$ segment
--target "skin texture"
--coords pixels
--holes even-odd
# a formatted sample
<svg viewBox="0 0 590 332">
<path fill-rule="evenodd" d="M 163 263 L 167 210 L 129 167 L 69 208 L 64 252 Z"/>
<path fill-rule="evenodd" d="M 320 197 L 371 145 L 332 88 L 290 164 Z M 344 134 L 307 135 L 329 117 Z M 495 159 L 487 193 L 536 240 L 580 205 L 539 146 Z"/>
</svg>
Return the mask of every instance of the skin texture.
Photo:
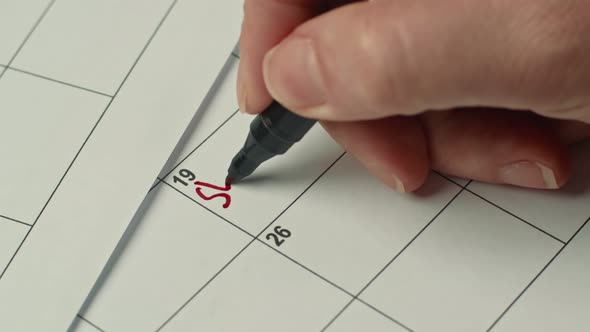
<svg viewBox="0 0 590 332">
<path fill-rule="evenodd" d="M 516 3 L 506 0 L 449 0 L 443 1 L 421 0 L 330 1 L 312 0 L 245 0 L 243 25 L 240 41 L 240 62 L 237 91 L 242 111 L 253 115 L 263 111 L 273 98 L 294 112 L 306 117 L 318 119 L 330 135 L 379 179 L 396 190 L 408 192 L 419 189 L 432 169 L 449 175 L 489 182 L 543 189 L 557 189 L 571 179 L 567 146 L 590 137 L 590 3 L 584 0 L 527 0 Z"/>
</svg>

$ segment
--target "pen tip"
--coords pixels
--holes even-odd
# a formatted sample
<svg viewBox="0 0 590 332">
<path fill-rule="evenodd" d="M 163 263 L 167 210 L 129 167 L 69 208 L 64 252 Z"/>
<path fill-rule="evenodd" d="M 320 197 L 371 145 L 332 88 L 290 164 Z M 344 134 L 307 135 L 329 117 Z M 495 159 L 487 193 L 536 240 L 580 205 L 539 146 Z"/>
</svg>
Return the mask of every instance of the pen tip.
<svg viewBox="0 0 590 332">
<path fill-rule="evenodd" d="M 243 179 L 243 176 L 242 176 L 238 174 L 231 174 L 226 177 L 225 182 L 226 186 L 233 185 L 237 183 Z"/>
</svg>

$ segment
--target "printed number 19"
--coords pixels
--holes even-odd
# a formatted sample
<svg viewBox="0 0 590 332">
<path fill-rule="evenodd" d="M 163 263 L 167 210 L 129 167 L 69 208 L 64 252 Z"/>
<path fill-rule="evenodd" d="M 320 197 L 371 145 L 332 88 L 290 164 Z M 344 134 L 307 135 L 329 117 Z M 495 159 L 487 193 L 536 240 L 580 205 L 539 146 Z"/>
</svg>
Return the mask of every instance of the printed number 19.
<svg viewBox="0 0 590 332">
<path fill-rule="evenodd" d="M 188 184 L 187 182 L 182 179 L 183 178 L 187 180 L 190 182 L 194 181 L 196 179 L 196 175 L 192 172 L 186 169 L 183 169 L 179 171 L 179 174 L 182 178 L 180 178 L 176 176 L 173 177 L 173 181 L 176 183 L 180 183 L 185 186 L 189 185 Z"/>
</svg>

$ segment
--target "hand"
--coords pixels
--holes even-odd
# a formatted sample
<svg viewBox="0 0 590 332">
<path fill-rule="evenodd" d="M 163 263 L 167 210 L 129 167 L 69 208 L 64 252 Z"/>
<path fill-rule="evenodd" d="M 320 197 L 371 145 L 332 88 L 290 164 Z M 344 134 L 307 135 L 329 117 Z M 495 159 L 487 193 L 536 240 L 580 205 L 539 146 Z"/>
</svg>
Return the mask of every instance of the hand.
<svg viewBox="0 0 590 332">
<path fill-rule="evenodd" d="M 554 189 L 564 185 L 570 176 L 567 146 L 590 136 L 590 1 L 527 0 L 515 2 L 507 0 L 450 0 L 438 1 L 416 0 L 333 1 L 305 0 L 245 0 L 245 14 L 240 42 L 241 57 L 238 80 L 238 96 L 242 110 L 251 114 L 259 113 L 274 99 L 300 115 L 318 119 L 330 135 L 385 183 L 400 191 L 414 191 L 422 185 L 431 169 L 449 175 L 489 182 L 536 188 Z"/>
</svg>

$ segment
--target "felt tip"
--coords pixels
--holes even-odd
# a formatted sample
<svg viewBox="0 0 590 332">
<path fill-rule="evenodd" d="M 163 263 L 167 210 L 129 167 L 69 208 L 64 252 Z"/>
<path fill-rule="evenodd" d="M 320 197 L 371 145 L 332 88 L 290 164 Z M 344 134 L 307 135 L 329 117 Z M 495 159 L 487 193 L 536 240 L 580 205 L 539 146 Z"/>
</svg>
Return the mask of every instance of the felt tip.
<svg viewBox="0 0 590 332">
<path fill-rule="evenodd" d="M 234 174 L 232 175 L 227 175 L 225 182 L 226 185 L 230 185 L 235 184 L 242 180 L 244 177 L 238 174 Z"/>
</svg>

